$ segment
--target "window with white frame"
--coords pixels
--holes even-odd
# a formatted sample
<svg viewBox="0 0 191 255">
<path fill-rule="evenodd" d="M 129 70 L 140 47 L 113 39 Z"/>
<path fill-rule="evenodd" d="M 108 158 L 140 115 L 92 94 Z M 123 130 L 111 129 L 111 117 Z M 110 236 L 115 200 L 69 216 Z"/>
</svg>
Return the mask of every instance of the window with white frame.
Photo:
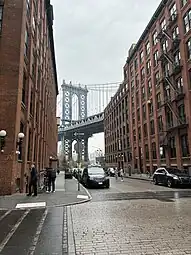
<svg viewBox="0 0 191 255">
<path fill-rule="evenodd" d="M 166 19 L 163 19 L 160 25 L 161 26 L 161 30 L 166 30 Z"/>
<path fill-rule="evenodd" d="M 174 55 L 174 59 L 175 65 L 180 65 L 181 55 L 180 56 L 180 51 L 177 51 Z"/>
<path fill-rule="evenodd" d="M 162 48 L 163 52 L 167 52 L 168 46 L 168 40 L 165 40 L 162 44 Z"/>
<path fill-rule="evenodd" d="M 182 7 L 183 7 L 187 4 L 188 0 L 182 0 Z"/>
<path fill-rule="evenodd" d="M 176 80 L 176 84 L 178 91 L 181 91 L 182 93 L 183 89 L 183 79 L 184 78 L 180 77 Z"/>
<path fill-rule="evenodd" d="M 150 53 L 150 42 L 147 42 L 146 47 L 146 55 L 148 56 Z"/>
<path fill-rule="evenodd" d="M 157 66 L 158 62 L 158 58 L 159 52 L 157 51 L 159 50 L 155 51 L 153 56 L 154 62 L 154 66 Z"/>
<path fill-rule="evenodd" d="M 191 60 L 191 36 L 187 42 L 187 51 L 188 59 Z"/>
<path fill-rule="evenodd" d="M 152 39 L 153 45 L 156 45 L 158 41 L 157 38 L 157 31 L 155 31 L 152 36 Z"/>
<path fill-rule="evenodd" d="M 167 78 L 169 76 L 170 68 L 170 64 L 168 63 L 167 62 L 164 66 L 164 73 Z"/>
<path fill-rule="evenodd" d="M 185 15 L 183 19 L 184 21 L 184 28 L 186 34 L 191 28 L 191 8 Z"/>
<path fill-rule="evenodd" d="M 174 41 L 179 35 L 179 30 L 178 26 L 177 26 L 173 28 L 172 33 L 172 37 Z"/>
<path fill-rule="evenodd" d="M 140 63 L 143 63 L 144 55 L 143 51 L 141 51 L 140 56 Z"/>
<path fill-rule="evenodd" d="M 176 3 L 174 3 L 172 7 L 170 9 L 170 14 L 171 20 L 174 20 L 177 14 L 177 10 Z"/>
</svg>

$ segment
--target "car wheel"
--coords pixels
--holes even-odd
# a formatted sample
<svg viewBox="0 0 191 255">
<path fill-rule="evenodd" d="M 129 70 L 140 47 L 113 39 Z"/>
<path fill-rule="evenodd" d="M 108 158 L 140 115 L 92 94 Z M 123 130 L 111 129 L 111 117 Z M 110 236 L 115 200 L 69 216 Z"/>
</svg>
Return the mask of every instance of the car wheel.
<svg viewBox="0 0 191 255">
<path fill-rule="evenodd" d="M 106 188 L 108 188 L 109 190 L 110 186 L 110 184 L 109 182 L 106 186 Z"/>
<path fill-rule="evenodd" d="M 157 185 L 158 185 L 157 177 L 155 176 L 153 179 L 154 184 Z"/>
<path fill-rule="evenodd" d="M 167 181 L 167 185 L 170 189 L 173 185 L 173 181 L 170 179 L 168 179 Z"/>
</svg>

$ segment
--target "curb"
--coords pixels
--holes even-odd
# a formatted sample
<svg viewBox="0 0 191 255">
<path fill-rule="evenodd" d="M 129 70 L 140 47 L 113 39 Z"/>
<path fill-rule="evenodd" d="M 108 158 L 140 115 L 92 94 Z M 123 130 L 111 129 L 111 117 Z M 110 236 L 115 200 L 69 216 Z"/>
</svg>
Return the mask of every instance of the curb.
<svg viewBox="0 0 191 255">
<path fill-rule="evenodd" d="M 147 179 L 140 177 L 133 177 L 128 176 L 124 177 L 127 178 L 137 180 L 141 180 L 149 182 L 152 182 L 152 179 Z"/>
<path fill-rule="evenodd" d="M 92 199 L 92 197 L 88 190 L 80 183 L 80 185 L 84 190 L 87 194 L 89 198 L 87 199 L 80 200 L 76 202 L 74 202 L 63 204 L 65 203 L 61 204 L 51 205 L 49 206 L 41 207 L 27 208 L 28 209 L 32 210 L 35 209 L 51 208 L 57 207 L 72 206 L 82 204 L 88 202 L 90 202 Z M 26 208 L 0 208 L 0 211 L 5 210 L 25 210 Z M 78 182 L 76 178 L 74 178 L 76 182 Z"/>
</svg>

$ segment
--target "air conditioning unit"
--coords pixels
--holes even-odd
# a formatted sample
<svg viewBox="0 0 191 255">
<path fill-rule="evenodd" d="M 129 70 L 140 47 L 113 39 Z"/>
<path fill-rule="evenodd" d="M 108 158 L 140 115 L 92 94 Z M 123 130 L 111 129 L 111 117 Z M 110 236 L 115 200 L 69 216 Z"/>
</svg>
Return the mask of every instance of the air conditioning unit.
<svg viewBox="0 0 191 255">
<path fill-rule="evenodd" d="M 147 104 L 151 104 L 151 100 L 149 100 L 148 99 Z"/>
</svg>

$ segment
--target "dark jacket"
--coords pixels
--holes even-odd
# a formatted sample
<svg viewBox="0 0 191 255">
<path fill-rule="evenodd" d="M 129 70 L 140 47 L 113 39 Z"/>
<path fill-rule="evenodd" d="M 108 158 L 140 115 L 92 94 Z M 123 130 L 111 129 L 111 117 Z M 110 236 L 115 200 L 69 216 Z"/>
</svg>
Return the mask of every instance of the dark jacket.
<svg viewBox="0 0 191 255">
<path fill-rule="evenodd" d="M 31 174 L 30 178 L 31 176 L 31 181 L 37 181 L 37 172 L 36 168 L 32 168 L 30 174 Z"/>
</svg>

